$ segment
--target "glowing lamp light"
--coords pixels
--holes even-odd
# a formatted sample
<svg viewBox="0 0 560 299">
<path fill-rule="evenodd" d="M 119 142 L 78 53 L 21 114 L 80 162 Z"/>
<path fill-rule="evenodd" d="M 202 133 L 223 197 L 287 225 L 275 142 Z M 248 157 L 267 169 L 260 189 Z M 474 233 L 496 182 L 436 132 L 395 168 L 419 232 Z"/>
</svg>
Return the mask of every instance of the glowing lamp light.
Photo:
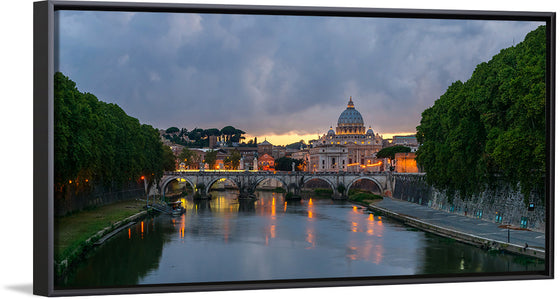
<svg viewBox="0 0 560 299">
<path fill-rule="evenodd" d="M 141 176 L 141 178 L 139 179 L 144 180 L 145 178 L 145 176 Z"/>
</svg>

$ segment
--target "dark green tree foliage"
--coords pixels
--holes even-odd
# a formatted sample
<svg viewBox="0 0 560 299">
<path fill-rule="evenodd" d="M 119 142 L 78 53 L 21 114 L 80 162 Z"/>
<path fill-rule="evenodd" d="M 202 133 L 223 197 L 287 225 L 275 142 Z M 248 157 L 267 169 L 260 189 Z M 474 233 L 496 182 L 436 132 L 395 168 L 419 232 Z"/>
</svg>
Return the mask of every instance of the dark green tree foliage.
<svg viewBox="0 0 560 299">
<path fill-rule="evenodd" d="M 166 132 L 166 133 L 170 134 L 174 133 L 178 133 L 180 132 L 179 128 L 175 127 L 171 127 L 167 129 Z"/>
<path fill-rule="evenodd" d="M 160 178 L 163 173 L 163 148 L 159 138 L 158 131 L 149 125 L 140 124 L 138 120 L 129 116 L 117 105 L 101 102 L 93 95 L 89 93 L 82 93 L 76 88 L 76 84 L 61 73 L 56 73 L 54 80 L 54 152 L 55 184 L 60 187 L 69 182 L 82 182 L 101 183 L 107 187 L 118 188 L 131 181 L 138 181 L 141 176 L 145 176 L 151 180 L 155 178 Z"/>
<path fill-rule="evenodd" d="M 214 169 L 217 159 L 217 155 L 218 151 L 211 150 L 207 152 L 206 152 L 204 160 L 204 162 L 208 164 L 209 169 Z"/>
<path fill-rule="evenodd" d="M 380 150 L 376 155 L 377 158 L 386 158 L 395 159 L 395 154 L 398 153 L 407 153 L 411 152 L 411 148 L 401 145 L 397 145 L 395 146 L 387 147 Z"/>
<path fill-rule="evenodd" d="M 238 169 L 239 167 L 241 157 L 242 157 L 240 153 L 237 149 L 234 149 L 229 156 L 225 158 L 224 162 L 226 165 L 226 169 Z"/>
<path fill-rule="evenodd" d="M 285 171 L 292 171 L 292 163 L 296 163 L 294 164 L 296 171 L 298 167 L 299 166 L 301 165 L 305 162 L 301 159 L 294 159 L 287 157 L 281 157 L 275 160 L 275 168 L 276 170 Z"/>
<path fill-rule="evenodd" d="M 545 103 L 546 47 L 546 28 L 542 26 L 527 35 L 524 41 L 516 46 L 504 49 L 488 62 L 479 64 L 469 80 L 464 83 L 459 81 L 452 84 L 434 105 L 423 112 L 421 123 L 417 128 L 417 139 L 421 145 L 417 153 L 417 161 L 425 169 L 427 181 L 438 188 L 446 189 L 451 192 L 458 191 L 463 198 L 470 195 L 475 194 L 492 185 L 499 176 L 514 187 L 519 186 L 526 199 L 532 191 L 542 192 L 544 188 L 546 145 Z"/>
<path fill-rule="evenodd" d="M 166 171 L 174 171 L 176 168 L 176 158 L 173 152 L 169 147 L 162 144 L 162 151 L 163 149 L 162 159 L 163 169 Z"/>
</svg>

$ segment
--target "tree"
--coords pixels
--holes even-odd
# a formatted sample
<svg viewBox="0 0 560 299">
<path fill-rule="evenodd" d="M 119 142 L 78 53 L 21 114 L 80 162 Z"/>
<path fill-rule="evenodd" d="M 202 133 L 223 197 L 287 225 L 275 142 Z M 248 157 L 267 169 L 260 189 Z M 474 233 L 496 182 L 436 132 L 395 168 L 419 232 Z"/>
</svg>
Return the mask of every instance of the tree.
<svg viewBox="0 0 560 299">
<path fill-rule="evenodd" d="M 208 163 L 209 169 L 214 169 L 215 165 L 217 158 L 216 160 L 217 155 L 217 151 L 212 150 L 207 152 L 206 153 L 204 160 L 204 161 L 207 165 Z"/>
<path fill-rule="evenodd" d="M 219 136 L 220 134 L 220 130 L 216 128 L 213 128 L 205 130 L 206 131 L 206 135 L 209 136 Z"/>
<path fill-rule="evenodd" d="M 411 148 L 401 145 L 397 145 L 395 146 L 387 147 L 380 150 L 376 155 L 377 158 L 389 158 L 392 160 L 396 159 L 395 158 L 395 154 L 398 153 L 407 153 L 411 152 Z"/>
<path fill-rule="evenodd" d="M 197 162 L 198 155 L 197 155 L 187 147 L 184 147 L 178 157 L 180 161 L 190 168 L 198 168 L 198 160 Z"/>
<path fill-rule="evenodd" d="M 179 128 L 175 127 L 171 127 L 167 129 L 166 132 L 166 133 L 171 134 L 180 132 Z"/>
<path fill-rule="evenodd" d="M 295 169 L 296 170 L 301 170 L 301 167 L 298 168 L 298 166 L 303 165 L 304 161 L 301 159 L 294 159 L 287 157 L 282 157 L 275 160 L 275 168 L 276 170 L 287 171 L 292 171 L 292 163 L 294 163 Z"/>
<path fill-rule="evenodd" d="M 172 151 L 168 146 L 162 145 L 163 153 L 163 166 L 164 170 L 169 171 L 174 171 L 176 168 L 176 160 L 175 156 Z"/>
<path fill-rule="evenodd" d="M 58 71 L 54 77 L 54 177 L 57 192 L 62 192 L 66 185 L 86 182 L 90 184 L 101 185 L 109 189 L 119 190 L 138 180 L 142 176 L 146 176 L 151 183 L 158 180 L 164 172 L 164 150 L 161 143 L 158 130 L 148 125 L 142 124 L 135 118 L 128 116 L 119 106 L 99 101 L 94 94 L 80 92 L 77 88 L 75 83 Z"/>
<path fill-rule="evenodd" d="M 226 136 L 230 136 L 236 133 L 236 129 L 232 126 L 227 126 L 223 128 L 222 128 L 220 132 L 221 134 Z"/>
<path fill-rule="evenodd" d="M 236 149 L 234 149 L 230 154 L 229 156 L 224 159 L 224 163 L 227 170 L 228 169 L 234 170 L 239 168 L 239 167 L 241 156 L 240 152 Z"/>
<path fill-rule="evenodd" d="M 546 74 L 546 26 L 541 26 L 528 34 L 523 42 L 515 46 L 502 50 L 489 61 L 478 65 L 469 80 L 463 83 L 459 81 L 453 83 L 434 105 L 423 112 L 420 124 L 417 128 L 417 139 L 421 145 L 417 152 L 417 161 L 425 170 L 428 183 L 452 193 L 456 191 L 464 198 L 482 191 L 486 188 L 491 187 L 500 179 L 514 188 L 519 187 L 527 200 L 532 192 L 544 194 L 544 179 L 546 172 L 546 116 L 545 112 L 546 100 L 545 78 Z"/>
</svg>

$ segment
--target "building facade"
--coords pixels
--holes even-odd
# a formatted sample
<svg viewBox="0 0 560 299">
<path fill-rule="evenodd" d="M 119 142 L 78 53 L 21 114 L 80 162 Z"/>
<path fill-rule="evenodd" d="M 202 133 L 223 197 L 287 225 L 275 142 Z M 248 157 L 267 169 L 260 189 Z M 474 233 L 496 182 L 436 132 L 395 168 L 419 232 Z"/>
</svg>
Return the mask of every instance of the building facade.
<svg viewBox="0 0 560 299">
<path fill-rule="evenodd" d="M 401 145 L 404 146 L 411 148 L 411 152 L 415 152 L 418 148 L 418 143 L 415 135 L 394 135 L 392 141 L 391 146 Z"/>
<path fill-rule="evenodd" d="M 334 145 L 322 145 L 309 149 L 309 164 L 306 169 L 310 172 L 320 172 L 347 171 L 348 151 L 346 146 Z"/>
<path fill-rule="evenodd" d="M 273 157 L 266 153 L 261 155 L 258 158 L 258 170 L 273 171 L 274 171 L 275 167 L 275 161 Z"/>
<path fill-rule="evenodd" d="M 308 171 L 347 171 L 351 172 L 370 171 L 382 171 L 384 168 L 384 163 L 376 158 L 376 153 L 383 148 L 383 138 L 379 134 L 375 134 L 371 127 L 366 131 L 361 113 L 356 109 L 351 96 L 350 98 L 347 107 L 341 114 L 338 119 L 336 129 L 330 128 L 326 134 L 311 143 L 313 148 L 309 150 L 309 160 Z"/>
<path fill-rule="evenodd" d="M 416 161 L 416 155 L 413 151 L 409 153 L 396 153 L 395 156 L 395 171 L 399 173 L 418 173 L 419 171 Z"/>
</svg>

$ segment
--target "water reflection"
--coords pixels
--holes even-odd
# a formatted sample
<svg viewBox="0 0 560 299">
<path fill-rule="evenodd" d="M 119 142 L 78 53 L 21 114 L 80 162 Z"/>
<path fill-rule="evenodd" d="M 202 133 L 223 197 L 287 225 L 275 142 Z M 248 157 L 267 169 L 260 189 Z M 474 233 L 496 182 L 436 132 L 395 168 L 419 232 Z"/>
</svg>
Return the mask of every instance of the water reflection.
<svg viewBox="0 0 560 299">
<path fill-rule="evenodd" d="M 544 269 L 544 265 L 520 265 L 511 255 L 493 255 L 474 247 L 454 242 L 402 226 L 385 218 L 371 214 L 359 206 L 330 200 L 307 197 L 298 202 L 285 202 L 282 193 L 259 192 L 256 201 L 238 201 L 236 192 L 214 192 L 212 201 L 195 201 L 183 198 L 182 203 L 187 212 L 178 218 L 164 215 L 143 221 L 112 238 L 81 265 L 73 276 L 58 286 L 97 286 L 253 280 L 402 275 L 446 273 L 494 272 L 535 270 Z"/>
<path fill-rule="evenodd" d="M 165 232 L 155 225 L 157 220 L 152 218 L 144 221 L 126 230 L 122 233 L 114 237 L 108 242 L 100 246 L 70 275 L 61 280 L 55 281 L 55 288 L 70 288 L 77 287 L 84 288 L 98 286 L 123 286 L 136 285 L 140 282 L 140 278 L 145 276 L 151 271 L 157 269 L 163 250 L 164 244 L 170 240 L 169 235 L 169 231 Z"/>
</svg>

